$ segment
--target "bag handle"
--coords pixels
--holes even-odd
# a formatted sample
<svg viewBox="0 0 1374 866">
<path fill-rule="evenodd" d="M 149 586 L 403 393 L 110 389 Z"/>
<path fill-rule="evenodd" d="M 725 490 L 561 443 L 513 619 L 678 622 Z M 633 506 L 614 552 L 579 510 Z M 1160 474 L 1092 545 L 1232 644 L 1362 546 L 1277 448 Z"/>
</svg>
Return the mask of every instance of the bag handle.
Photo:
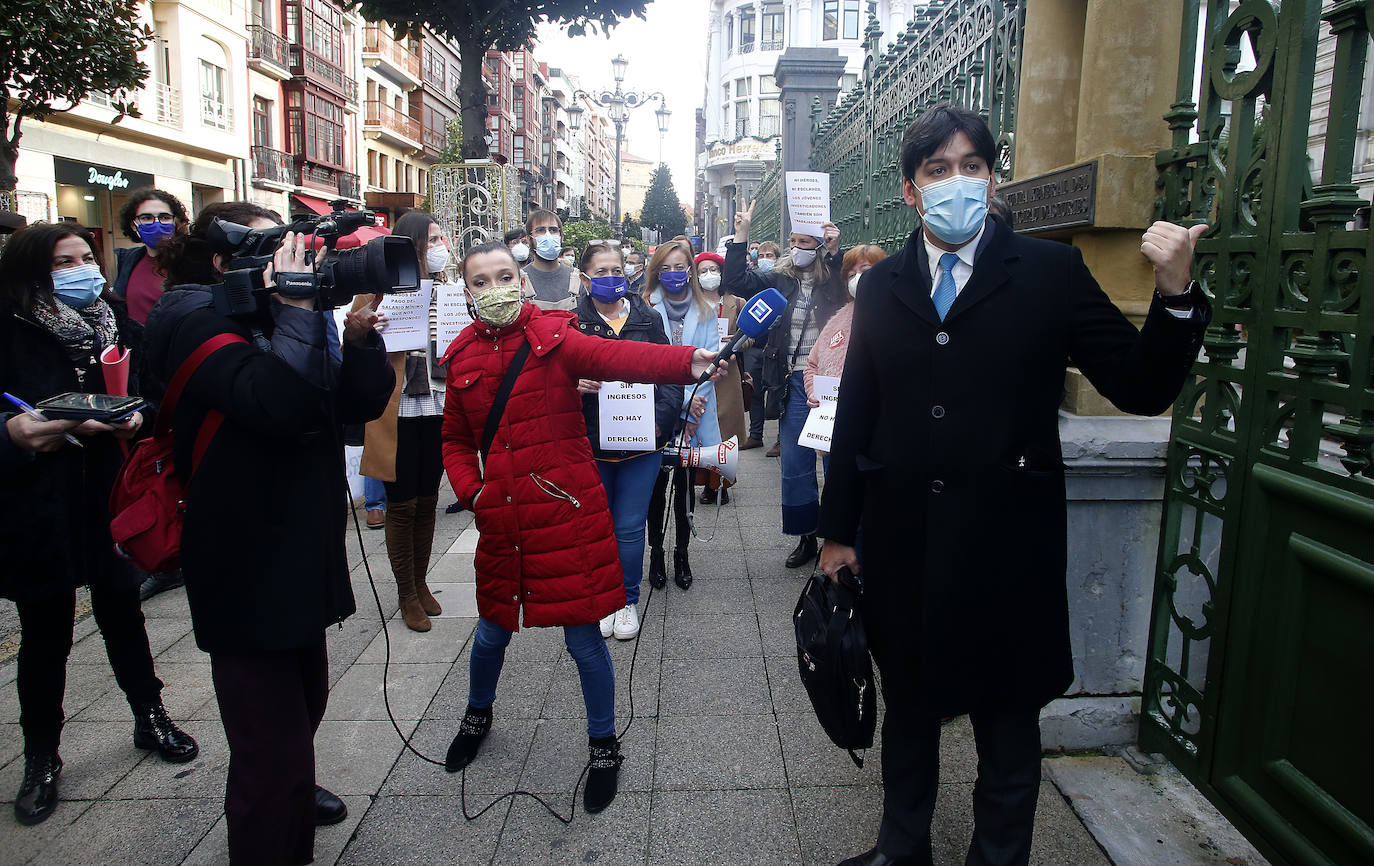
<svg viewBox="0 0 1374 866">
<path fill-rule="evenodd" d="M 226 332 L 213 336 L 200 345 L 180 365 L 166 391 L 159 411 L 154 434 L 155 439 L 165 440 L 171 434 L 171 421 L 184 388 L 203 362 L 220 349 L 236 343 L 247 344 L 247 340 L 238 334 Z M 210 444 L 226 419 L 224 413 L 216 409 L 209 409 L 198 431 L 193 445 L 191 475 L 196 471 Z"/>
<path fill-rule="evenodd" d="M 529 341 L 522 341 L 500 384 L 485 423 L 483 438 L 479 452 L 479 473 L 485 478 L 485 463 L 488 456 L 514 384 L 530 352 Z"/>
</svg>

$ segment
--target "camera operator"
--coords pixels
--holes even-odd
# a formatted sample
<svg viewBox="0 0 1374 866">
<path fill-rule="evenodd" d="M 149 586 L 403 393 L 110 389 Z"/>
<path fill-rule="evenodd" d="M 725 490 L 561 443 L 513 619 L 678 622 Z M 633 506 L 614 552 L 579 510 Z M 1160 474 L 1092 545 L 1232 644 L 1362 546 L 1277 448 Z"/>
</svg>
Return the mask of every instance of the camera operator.
<svg viewBox="0 0 1374 866">
<path fill-rule="evenodd" d="M 185 234 L 167 240 L 159 255 L 170 287 L 147 319 L 145 394 L 159 398 L 181 363 L 208 339 L 229 332 L 247 339 L 214 352 L 191 377 L 174 412 L 175 464 L 188 489 L 182 541 L 182 563 L 197 645 L 211 656 L 213 682 L 230 751 L 226 806 L 231 863 L 307 863 L 312 861 L 315 825 L 339 822 L 347 815 L 343 802 L 315 784 L 313 736 L 324 714 L 329 689 L 325 629 L 355 612 L 339 509 L 348 496 L 339 425 L 373 420 L 384 410 L 395 380 L 371 312 L 348 314 L 339 359 L 327 346 L 327 322 L 313 300 L 272 295 L 261 315 L 227 317 L 215 312 L 213 283 L 223 282 L 231 257 L 213 235 L 216 218 L 257 229 L 281 225 L 274 213 L 245 202 L 207 206 Z M 308 273 L 307 237 L 287 231 L 262 277 L 272 287 L 275 275 Z M 193 445 L 209 410 L 221 411 L 226 417 L 191 478 Z"/>
</svg>

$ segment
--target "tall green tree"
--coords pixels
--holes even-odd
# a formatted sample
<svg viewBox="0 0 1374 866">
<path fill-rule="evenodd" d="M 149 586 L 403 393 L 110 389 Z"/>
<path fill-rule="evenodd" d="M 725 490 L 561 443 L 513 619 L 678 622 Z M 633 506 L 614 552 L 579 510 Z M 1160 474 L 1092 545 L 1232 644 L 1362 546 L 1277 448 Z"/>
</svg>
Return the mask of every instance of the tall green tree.
<svg viewBox="0 0 1374 866">
<path fill-rule="evenodd" d="M 644 227 L 659 230 L 661 241 L 685 233 L 687 218 L 674 188 L 669 170 L 666 165 L 660 164 L 655 170 L 645 197 L 639 220 Z"/>
<path fill-rule="evenodd" d="M 0 79 L 4 82 L 6 98 L 0 100 L 0 206 L 6 203 L 18 183 L 15 170 L 25 117 L 40 120 L 71 109 L 91 92 L 109 93 L 115 123 L 127 116 L 140 116 L 131 94 L 146 80 L 150 70 L 136 55 L 154 35 L 151 29 L 139 21 L 139 0 L 4 0 L 0 23 Z"/>
<path fill-rule="evenodd" d="M 460 96 L 462 107 L 462 157 L 473 161 L 487 158 L 489 151 L 486 141 L 487 92 L 481 76 L 486 50 L 514 51 L 528 44 L 535 34 L 536 25 L 544 21 L 562 24 L 570 35 L 581 36 L 587 31 L 608 30 L 631 15 L 642 19 L 649 0 L 335 0 L 346 9 L 357 9 L 366 20 L 390 24 L 397 32 L 418 31 L 422 24 L 458 43 L 461 63 Z"/>
</svg>

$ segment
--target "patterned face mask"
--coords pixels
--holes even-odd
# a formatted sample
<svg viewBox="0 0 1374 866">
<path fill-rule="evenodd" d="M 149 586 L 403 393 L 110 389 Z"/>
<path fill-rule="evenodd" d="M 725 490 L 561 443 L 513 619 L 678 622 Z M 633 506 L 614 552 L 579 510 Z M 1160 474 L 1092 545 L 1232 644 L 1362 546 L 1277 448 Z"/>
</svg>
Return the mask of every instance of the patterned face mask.
<svg viewBox="0 0 1374 866">
<path fill-rule="evenodd" d="M 474 309 L 477 318 L 491 327 L 500 328 L 511 324 L 519 315 L 522 304 L 520 284 L 514 283 L 507 285 L 496 285 L 473 295 Z"/>
</svg>

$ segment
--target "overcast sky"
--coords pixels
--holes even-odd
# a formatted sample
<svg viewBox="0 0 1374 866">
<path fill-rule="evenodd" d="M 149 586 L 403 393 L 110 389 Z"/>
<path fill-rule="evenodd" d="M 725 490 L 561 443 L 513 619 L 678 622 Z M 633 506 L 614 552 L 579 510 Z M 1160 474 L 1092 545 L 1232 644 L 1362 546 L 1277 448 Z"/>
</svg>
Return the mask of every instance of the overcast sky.
<svg viewBox="0 0 1374 866">
<path fill-rule="evenodd" d="M 561 67 L 579 79 L 583 88 L 592 92 L 615 88 L 610 60 L 620 53 L 630 62 L 623 87 L 646 93 L 662 92 L 672 113 L 667 135 L 662 138 L 662 159 L 669 165 L 680 200 L 687 206 L 693 203 L 695 148 L 695 110 L 702 104 L 705 84 L 708 0 L 657 0 L 646 7 L 646 19 L 630 18 L 609 33 L 571 39 L 559 26 L 540 26 L 535 57 L 551 67 Z M 627 127 L 628 151 L 656 162 L 659 157 L 659 137 L 655 115 L 656 102 L 633 111 Z"/>
</svg>

